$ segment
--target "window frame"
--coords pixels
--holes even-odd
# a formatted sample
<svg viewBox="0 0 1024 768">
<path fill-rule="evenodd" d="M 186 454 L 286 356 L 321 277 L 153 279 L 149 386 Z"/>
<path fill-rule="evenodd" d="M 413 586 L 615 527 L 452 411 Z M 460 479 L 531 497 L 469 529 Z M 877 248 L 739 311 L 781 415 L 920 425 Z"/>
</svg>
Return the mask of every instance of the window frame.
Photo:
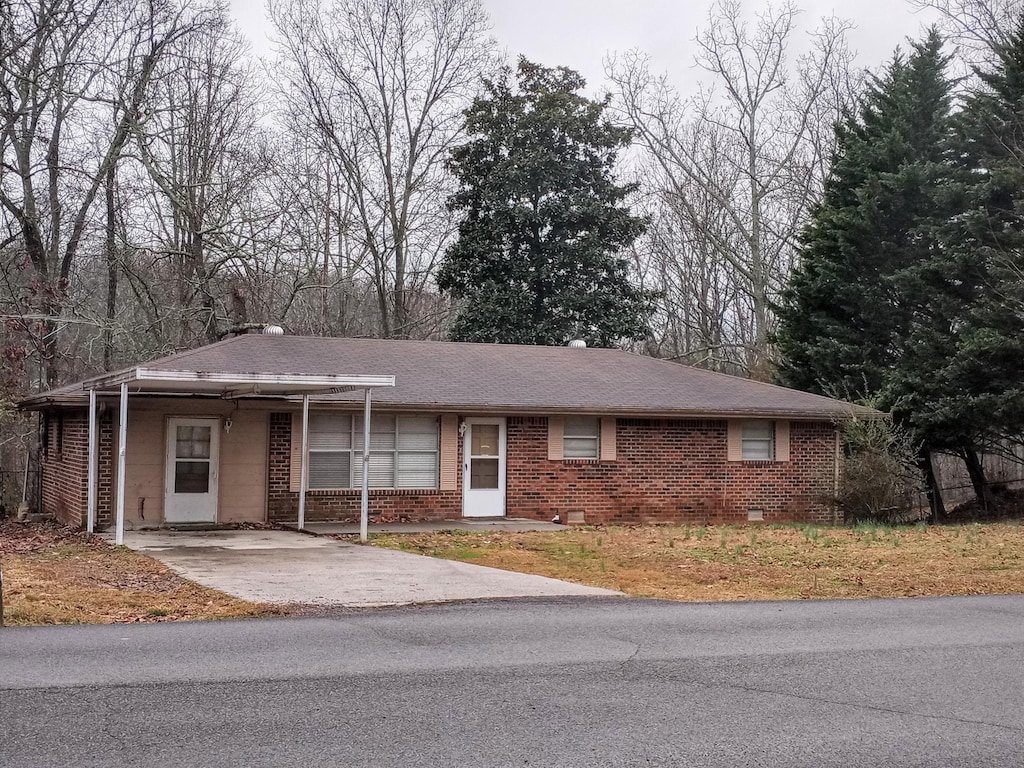
<svg viewBox="0 0 1024 768">
<path fill-rule="evenodd" d="M 562 459 L 567 460 L 599 460 L 601 456 L 601 442 L 602 422 L 600 416 L 572 415 L 564 417 L 562 428 Z M 579 442 L 586 441 L 594 446 L 592 453 L 588 451 L 586 455 L 571 455 L 566 449 L 570 440 Z M 574 429 L 578 430 L 581 422 L 592 422 L 594 428 L 592 433 L 588 431 L 571 431 Z M 576 422 L 575 426 L 571 422 Z"/>
<path fill-rule="evenodd" d="M 776 441 L 777 433 L 775 421 L 769 420 L 760 420 L 748 420 L 741 422 L 739 438 L 740 442 L 740 456 L 742 461 L 767 461 L 772 462 L 776 461 Z M 749 444 L 760 446 L 767 444 L 767 455 L 748 455 L 747 450 Z M 747 430 L 755 426 L 759 428 L 767 427 L 767 436 L 748 437 Z"/>
<path fill-rule="evenodd" d="M 369 488 L 373 490 L 440 490 L 440 451 L 441 431 L 440 420 L 437 416 L 412 414 L 372 413 L 371 418 L 370 449 L 371 466 Z M 307 445 L 307 491 L 345 491 L 358 490 L 362 485 L 363 449 L 363 426 L 361 413 L 322 411 L 309 414 L 311 432 L 315 419 L 346 419 L 348 430 L 332 432 L 325 430 L 320 431 L 331 436 L 339 445 L 326 447 L 313 447 L 312 442 Z M 347 485 L 317 484 L 313 471 L 313 454 L 333 454 L 347 456 L 348 467 L 341 472 L 348 475 Z M 403 457 L 426 457 L 433 457 L 432 485 L 403 482 Z M 386 484 L 374 481 L 372 464 L 375 457 L 390 464 L 390 481 Z M 432 447 L 402 445 L 403 438 L 412 435 L 431 435 Z M 422 425 L 432 421 L 432 430 L 415 430 L 411 425 L 403 431 L 403 422 Z M 416 471 L 407 465 L 404 470 L 412 475 Z"/>
</svg>

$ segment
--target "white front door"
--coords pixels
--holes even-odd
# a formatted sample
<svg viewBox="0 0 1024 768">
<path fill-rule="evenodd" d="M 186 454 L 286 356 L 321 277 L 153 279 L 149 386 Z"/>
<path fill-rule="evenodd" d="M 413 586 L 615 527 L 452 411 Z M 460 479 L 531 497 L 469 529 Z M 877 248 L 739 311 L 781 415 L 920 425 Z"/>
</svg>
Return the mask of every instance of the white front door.
<svg viewBox="0 0 1024 768">
<path fill-rule="evenodd" d="M 214 523 L 217 519 L 219 433 L 220 421 L 216 418 L 169 418 L 167 429 L 164 519 L 168 523 Z"/>
<path fill-rule="evenodd" d="M 506 427 L 504 418 L 467 418 L 463 447 L 464 460 L 463 473 L 464 504 L 463 511 L 464 517 L 496 517 L 505 515 L 506 457 Z"/>
</svg>

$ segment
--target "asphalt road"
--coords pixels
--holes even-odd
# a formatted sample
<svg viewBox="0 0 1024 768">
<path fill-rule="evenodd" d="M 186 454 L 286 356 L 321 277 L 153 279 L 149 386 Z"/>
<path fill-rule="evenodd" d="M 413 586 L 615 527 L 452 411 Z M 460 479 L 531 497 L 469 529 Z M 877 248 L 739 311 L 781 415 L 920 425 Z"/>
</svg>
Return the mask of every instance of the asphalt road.
<svg viewBox="0 0 1024 768">
<path fill-rule="evenodd" d="M 124 626 L 0 629 L 0 767 L 109 766 L 403 766 L 845 766 L 1011 767 L 1024 765 L 1024 596 L 909 600 L 691 605 L 609 598 L 512 601 L 353 612 L 326 618 Z"/>
</svg>

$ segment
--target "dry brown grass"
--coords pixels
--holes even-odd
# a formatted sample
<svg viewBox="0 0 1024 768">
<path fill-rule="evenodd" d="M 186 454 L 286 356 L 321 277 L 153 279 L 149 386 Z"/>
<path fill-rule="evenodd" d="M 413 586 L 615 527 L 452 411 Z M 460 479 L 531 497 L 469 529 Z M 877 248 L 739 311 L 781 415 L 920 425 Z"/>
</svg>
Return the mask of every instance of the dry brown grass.
<svg viewBox="0 0 1024 768">
<path fill-rule="evenodd" d="M 1024 593 L 1024 528 L 1019 524 L 1002 524 L 900 528 L 861 526 L 852 529 L 811 526 L 692 527 L 658 526 L 571 529 L 554 533 L 484 533 L 468 532 L 374 537 L 373 544 L 618 590 L 634 596 L 698 601 L 892 597 Z"/>
<path fill-rule="evenodd" d="M 3 572 L 4 621 L 8 626 L 54 624 L 145 622 L 266 616 L 281 613 L 277 608 L 247 602 L 185 580 L 157 561 L 125 548 L 110 545 L 99 538 L 49 525 L 30 525 L 9 521 L 0 523 L 0 555 Z"/>
</svg>

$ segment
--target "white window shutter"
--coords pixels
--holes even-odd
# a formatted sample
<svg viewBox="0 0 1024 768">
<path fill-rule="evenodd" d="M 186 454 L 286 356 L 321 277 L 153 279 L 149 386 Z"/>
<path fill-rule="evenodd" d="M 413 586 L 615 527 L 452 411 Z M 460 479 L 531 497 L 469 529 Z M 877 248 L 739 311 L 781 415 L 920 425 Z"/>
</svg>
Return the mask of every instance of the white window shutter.
<svg viewBox="0 0 1024 768">
<path fill-rule="evenodd" d="M 458 417 L 454 414 L 446 414 L 441 416 L 440 451 L 440 467 L 439 486 L 440 490 L 456 490 L 458 480 Z"/>
<path fill-rule="evenodd" d="M 615 417 L 602 417 L 600 423 L 601 427 L 600 432 L 600 460 L 605 461 L 616 461 L 616 429 L 617 421 Z"/>
<path fill-rule="evenodd" d="M 731 420 L 727 422 L 728 431 L 727 444 L 727 460 L 731 462 L 737 462 L 742 461 L 742 430 L 743 422 L 738 420 Z"/>
<path fill-rule="evenodd" d="M 291 416 L 291 445 L 290 476 L 289 491 L 296 493 L 300 492 L 301 488 L 302 422 L 301 415 L 293 413 Z"/>
<path fill-rule="evenodd" d="M 559 416 L 551 416 L 548 420 L 548 459 L 554 461 L 562 461 L 564 452 L 564 418 Z"/>
<path fill-rule="evenodd" d="M 786 421 L 777 421 L 775 424 L 775 461 L 782 462 L 788 462 L 790 459 L 790 422 Z"/>
</svg>

